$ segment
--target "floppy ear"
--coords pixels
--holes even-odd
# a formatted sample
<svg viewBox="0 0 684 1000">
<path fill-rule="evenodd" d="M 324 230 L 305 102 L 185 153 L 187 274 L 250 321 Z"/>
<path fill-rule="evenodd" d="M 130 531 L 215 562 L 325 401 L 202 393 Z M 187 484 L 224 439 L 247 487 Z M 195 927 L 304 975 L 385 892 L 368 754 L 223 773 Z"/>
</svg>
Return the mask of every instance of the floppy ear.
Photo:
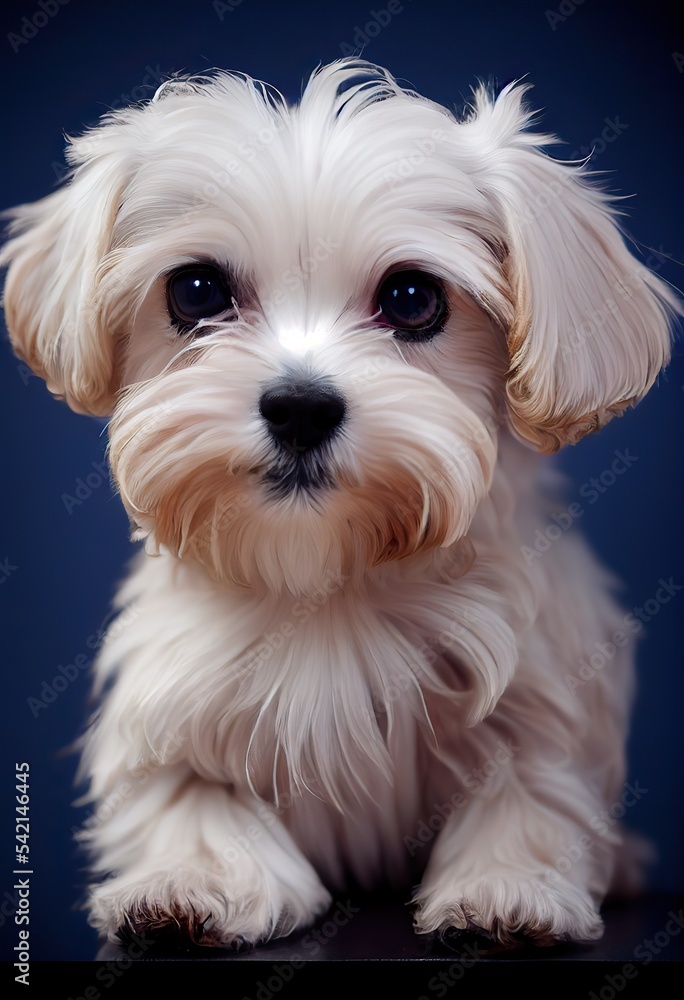
<svg viewBox="0 0 684 1000">
<path fill-rule="evenodd" d="M 532 115 L 521 105 L 526 86 L 510 85 L 494 103 L 482 89 L 476 96 L 475 115 L 466 125 L 475 148 L 482 148 L 476 179 L 501 215 L 508 255 L 504 264 L 514 303 L 514 319 L 508 331 L 510 366 L 507 388 L 509 413 L 517 434 L 547 454 L 599 428 L 643 397 L 670 356 L 671 318 L 683 309 L 671 289 L 628 252 L 616 222 L 611 200 L 590 181 L 583 164 L 561 162 L 544 155 L 536 147 L 556 141 L 553 137 L 523 132 Z"/>
<path fill-rule="evenodd" d="M 106 126 L 72 142 L 67 155 L 75 169 L 67 186 L 33 204 L 23 205 L 4 213 L 11 219 L 9 230 L 10 239 L 0 254 L 0 265 L 9 265 L 4 292 L 5 318 L 14 350 L 38 374 L 45 379 L 50 392 L 65 399 L 75 411 L 106 416 L 113 406 L 113 361 L 114 347 L 111 331 L 105 329 L 98 299 L 98 267 L 109 248 L 112 229 L 126 181 L 123 150 L 119 148 L 112 126 Z"/>
</svg>

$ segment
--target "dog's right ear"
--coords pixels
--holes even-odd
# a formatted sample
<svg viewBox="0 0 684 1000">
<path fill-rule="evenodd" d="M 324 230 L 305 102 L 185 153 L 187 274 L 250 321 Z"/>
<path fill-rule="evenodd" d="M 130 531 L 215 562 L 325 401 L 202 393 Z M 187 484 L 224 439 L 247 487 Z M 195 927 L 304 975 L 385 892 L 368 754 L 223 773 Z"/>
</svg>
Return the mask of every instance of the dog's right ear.
<svg viewBox="0 0 684 1000">
<path fill-rule="evenodd" d="M 97 289 L 101 263 L 110 248 L 112 230 L 130 172 L 129 155 L 119 122 L 112 121 L 71 142 L 66 156 L 73 170 L 69 181 L 60 190 L 33 204 L 21 205 L 4 213 L 10 219 L 9 240 L 0 253 L 0 265 L 8 265 L 4 294 L 5 317 L 14 351 L 47 383 L 48 389 L 78 412 L 104 416 L 111 412 L 115 390 L 113 333 L 105 325 Z"/>
<path fill-rule="evenodd" d="M 507 330 L 510 365 L 507 384 L 508 412 L 517 435 L 543 453 L 550 453 L 594 431 L 643 398 L 670 357 L 673 325 L 684 310 L 681 297 L 633 256 L 618 224 L 618 212 L 613 200 L 600 189 L 584 164 L 559 161 L 539 149 L 553 138 L 528 132 L 531 116 L 523 100 L 527 87 L 511 84 L 494 100 L 484 88 L 477 92 L 475 115 L 462 126 L 462 134 L 470 143 L 473 177 L 501 219 L 501 236 L 508 252 L 503 264 L 515 309 Z"/>
</svg>

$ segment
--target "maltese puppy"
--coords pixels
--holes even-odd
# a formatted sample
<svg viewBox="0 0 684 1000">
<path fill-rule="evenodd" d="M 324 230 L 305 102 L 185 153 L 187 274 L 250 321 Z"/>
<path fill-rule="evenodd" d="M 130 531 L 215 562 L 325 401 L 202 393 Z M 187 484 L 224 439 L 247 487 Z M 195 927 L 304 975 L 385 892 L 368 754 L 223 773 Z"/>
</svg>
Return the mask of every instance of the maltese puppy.
<svg viewBox="0 0 684 1000">
<path fill-rule="evenodd" d="M 287 934 L 314 921 L 343 886 L 414 885 L 416 932 L 474 931 L 502 945 L 597 939 L 604 895 L 634 882 L 640 857 L 622 832 L 596 819 L 624 793 L 626 735 L 633 680 L 633 650 L 608 577 L 567 522 L 573 520 L 539 458 L 598 429 L 642 398 L 668 360 L 676 298 L 624 245 L 611 203 L 580 164 L 552 159 L 539 150 L 553 138 L 531 132 L 524 85 L 509 85 L 495 98 L 482 87 L 462 118 L 398 84 L 386 70 L 349 58 L 317 70 L 294 108 L 270 87 L 234 72 L 165 82 L 150 102 L 115 111 L 69 146 L 70 179 L 48 198 L 15 209 L 4 253 L 6 322 L 16 352 L 77 412 L 109 417 L 110 469 L 137 538 L 146 541 L 117 600 L 122 618 L 103 645 L 94 669 L 100 706 L 83 743 L 83 769 L 94 810 L 83 834 L 94 861 L 89 920 L 105 935 L 171 930 L 192 942 L 223 947 Z M 579 683 L 581 663 L 597 642 L 614 644 L 610 666 Z M 539 526 L 548 525 L 546 552 L 532 542 Z"/>
</svg>

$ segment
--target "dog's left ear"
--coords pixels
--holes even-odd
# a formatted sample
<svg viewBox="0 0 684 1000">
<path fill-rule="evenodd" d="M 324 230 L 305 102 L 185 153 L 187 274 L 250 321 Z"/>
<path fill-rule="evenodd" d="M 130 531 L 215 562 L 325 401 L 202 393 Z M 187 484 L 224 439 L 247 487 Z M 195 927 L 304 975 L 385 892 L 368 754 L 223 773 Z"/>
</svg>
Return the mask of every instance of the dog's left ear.
<svg viewBox="0 0 684 1000">
<path fill-rule="evenodd" d="M 66 156 L 75 168 L 69 182 L 56 192 L 33 204 L 23 205 L 4 214 L 10 218 L 9 240 L 0 253 L 0 265 L 9 265 L 4 290 L 5 317 L 14 351 L 47 383 L 48 389 L 78 412 L 104 416 L 111 412 L 116 385 L 113 374 L 114 343 L 111 330 L 105 324 L 98 292 L 99 268 L 110 246 L 111 233 L 127 179 L 126 145 L 119 140 L 120 129 L 112 122 L 73 141 Z"/>
<path fill-rule="evenodd" d="M 477 93 L 473 118 L 462 126 L 470 155 L 477 157 L 473 178 L 500 215 L 508 255 L 503 264 L 512 294 L 514 318 L 508 329 L 510 368 L 507 387 L 509 413 L 516 432 L 543 453 L 550 453 L 600 427 L 643 397 L 670 356 L 672 317 L 683 310 L 673 291 L 629 253 L 615 220 L 616 212 L 609 199 L 588 177 L 583 165 L 554 160 L 536 148 L 554 141 L 553 137 L 525 132 L 531 116 L 521 103 L 526 87 L 511 84 L 494 102 L 483 89 Z"/>
</svg>

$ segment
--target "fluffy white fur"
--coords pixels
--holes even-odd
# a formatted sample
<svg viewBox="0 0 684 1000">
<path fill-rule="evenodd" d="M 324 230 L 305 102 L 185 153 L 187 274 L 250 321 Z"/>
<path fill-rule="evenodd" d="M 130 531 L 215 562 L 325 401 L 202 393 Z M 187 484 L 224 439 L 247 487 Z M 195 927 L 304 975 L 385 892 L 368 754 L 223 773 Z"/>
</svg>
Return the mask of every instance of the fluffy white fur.
<svg viewBox="0 0 684 1000">
<path fill-rule="evenodd" d="M 416 930 L 480 929 L 504 944 L 600 937 L 599 905 L 614 881 L 621 835 L 596 836 L 590 820 L 621 794 L 632 675 L 631 647 L 574 694 L 565 682 L 586 652 L 621 626 L 609 579 L 573 531 L 529 566 L 520 551 L 559 499 L 542 488 L 537 457 L 598 428 L 646 393 L 670 355 L 669 315 L 680 308 L 668 288 L 627 252 L 609 202 L 580 165 L 554 160 L 538 150 L 552 138 L 531 133 L 521 85 L 509 86 L 495 99 L 482 88 L 463 119 L 398 85 L 383 69 L 348 59 L 316 71 L 296 108 L 251 78 L 228 73 L 166 83 L 150 103 L 118 111 L 68 147 L 74 175 L 58 192 L 16 211 L 4 254 L 6 316 L 14 348 L 76 411 L 109 416 L 113 475 L 137 535 L 147 542 L 117 600 L 128 618 L 104 646 L 95 668 L 102 705 L 87 737 L 83 764 L 95 813 L 86 834 L 100 878 L 91 889 L 91 920 L 102 932 L 173 925 L 203 944 L 257 941 L 310 923 L 346 881 L 416 885 Z M 277 458 L 257 405 L 263 386 L 293 368 L 334 385 L 348 402 L 348 420 L 329 446 L 329 486 L 274 498 L 262 478 Z M 426 343 L 402 343 L 376 313 L 375 294 L 385 274 L 402 266 L 420 267 L 448 287 L 451 314 L 445 331 Z M 241 290 L 232 312 L 193 335 L 180 336 L 166 311 L 165 279 L 174 268 L 199 259 L 225 266 Z M 407 850 L 420 824 L 462 795 L 430 849 Z M 556 861 L 586 833 L 592 846 L 562 875 Z M 471 771 L 495 760 L 503 745 L 509 757 L 473 792 Z"/>
</svg>

